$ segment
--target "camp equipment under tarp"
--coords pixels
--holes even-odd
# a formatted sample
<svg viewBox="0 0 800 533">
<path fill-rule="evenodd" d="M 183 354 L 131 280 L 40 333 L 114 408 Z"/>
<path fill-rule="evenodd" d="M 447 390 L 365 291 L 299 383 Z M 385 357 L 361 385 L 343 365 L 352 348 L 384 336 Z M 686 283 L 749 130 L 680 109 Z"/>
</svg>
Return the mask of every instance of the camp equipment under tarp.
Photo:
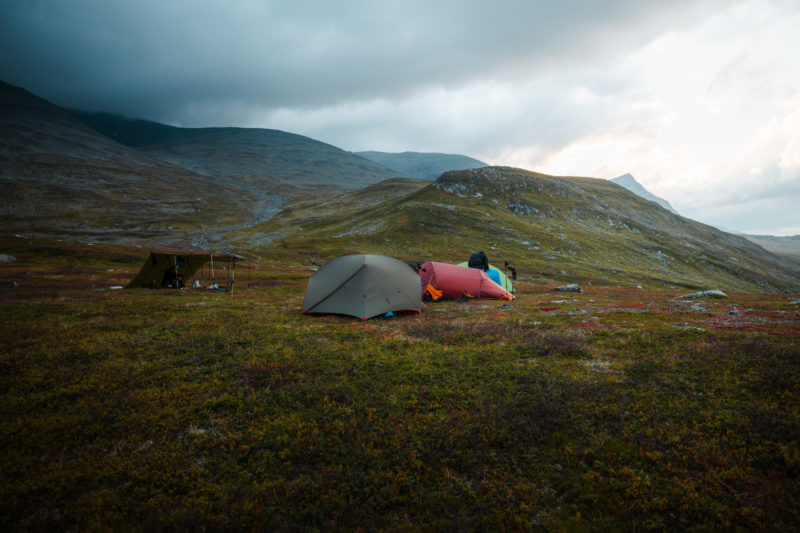
<svg viewBox="0 0 800 533">
<path fill-rule="evenodd" d="M 511 281 L 504 272 L 493 265 L 489 263 L 489 270 L 485 272 L 490 278 L 512 294 L 515 293 L 515 289 Z M 458 264 L 458 266 L 468 266 L 468 262 L 463 262 Z"/>
<path fill-rule="evenodd" d="M 511 300 L 515 298 L 512 294 L 490 278 L 487 273 L 479 269 L 444 263 L 430 261 L 423 264 L 419 272 L 422 293 L 426 292 L 429 286 L 442 293 L 442 298 L 446 299 L 475 298 L 500 299 Z"/>
<path fill-rule="evenodd" d="M 421 297 L 419 277 L 409 265 L 397 259 L 388 256 L 369 254 L 358 254 L 339 257 L 330 261 L 321 267 L 309 279 L 303 306 L 303 313 L 330 313 L 354 316 L 363 320 L 390 312 L 405 311 L 419 312 L 421 307 Z"/>
<path fill-rule="evenodd" d="M 199 271 L 206 265 L 209 264 L 209 280 L 213 283 L 217 282 L 226 288 L 232 289 L 234 280 L 234 271 L 236 262 L 240 257 L 233 255 L 206 254 L 167 252 L 151 252 L 140 271 L 126 288 L 177 288 L 183 286 Z M 226 273 L 225 278 L 219 280 L 215 280 L 215 266 L 217 271 L 224 269 Z"/>
</svg>

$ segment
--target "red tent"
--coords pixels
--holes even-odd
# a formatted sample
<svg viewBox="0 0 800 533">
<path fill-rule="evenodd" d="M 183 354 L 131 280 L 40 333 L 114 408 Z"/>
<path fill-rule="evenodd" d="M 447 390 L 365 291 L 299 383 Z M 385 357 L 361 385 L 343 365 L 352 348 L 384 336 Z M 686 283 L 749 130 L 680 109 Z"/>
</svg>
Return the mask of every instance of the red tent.
<svg viewBox="0 0 800 533">
<path fill-rule="evenodd" d="M 426 292 L 428 285 L 432 286 L 437 291 L 441 291 L 444 299 L 458 299 L 465 295 L 472 298 L 480 298 L 513 300 L 514 296 L 494 281 L 483 271 L 479 269 L 465 267 L 444 263 L 430 261 L 423 264 L 419 272 L 422 292 Z"/>
</svg>

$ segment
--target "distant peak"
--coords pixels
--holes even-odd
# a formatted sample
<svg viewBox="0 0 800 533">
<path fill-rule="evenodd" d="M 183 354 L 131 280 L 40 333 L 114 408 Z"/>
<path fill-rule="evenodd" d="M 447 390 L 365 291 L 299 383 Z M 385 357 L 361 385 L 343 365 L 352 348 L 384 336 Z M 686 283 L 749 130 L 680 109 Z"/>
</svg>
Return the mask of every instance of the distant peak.
<svg viewBox="0 0 800 533">
<path fill-rule="evenodd" d="M 625 174 L 612 179 L 611 181 L 617 183 L 621 185 L 624 183 L 634 183 L 640 185 L 638 181 L 629 173 Z"/>
<path fill-rule="evenodd" d="M 649 191 L 630 174 L 630 172 L 609 180 L 623 187 L 637 195 L 645 199 L 656 203 L 673 213 L 678 214 L 668 201 L 655 195 Z"/>
</svg>

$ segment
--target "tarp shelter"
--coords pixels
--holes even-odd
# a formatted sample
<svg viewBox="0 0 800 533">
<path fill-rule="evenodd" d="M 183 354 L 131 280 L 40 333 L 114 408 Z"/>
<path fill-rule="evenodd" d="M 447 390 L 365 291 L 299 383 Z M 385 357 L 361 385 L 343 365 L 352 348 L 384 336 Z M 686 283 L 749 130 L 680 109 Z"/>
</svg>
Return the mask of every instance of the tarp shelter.
<svg viewBox="0 0 800 533">
<path fill-rule="evenodd" d="M 493 265 L 489 263 L 489 269 L 486 273 L 491 279 L 500 285 L 510 293 L 515 293 L 515 289 L 511 281 L 504 272 Z M 463 262 L 458 264 L 458 266 L 468 266 L 468 262 Z"/>
<path fill-rule="evenodd" d="M 490 278 L 483 270 L 444 263 L 430 261 L 423 264 L 419 272 L 422 293 L 426 292 L 429 285 L 434 289 L 441 292 L 444 299 L 458 299 L 463 297 L 474 298 L 500 299 L 511 300 L 515 298 L 512 294 Z"/>
<path fill-rule="evenodd" d="M 309 279 L 303 306 L 303 313 L 330 313 L 354 316 L 365 320 L 375 316 L 398 311 L 408 311 L 419 312 L 421 307 L 421 295 L 418 275 L 409 265 L 399 260 L 388 256 L 369 254 L 359 254 L 339 257 L 330 261 L 321 267 Z"/>
<path fill-rule="evenodd" d="M 226 274 L 221 283 L 229 288 L 233 287 L 235 263 L 239 257 L 232 255 L 156 252 L 151 252 L 140 271 L 126 288 L 157 288 L 178 287 L 177 280 L 182 278 L 182 283 L 186 284 L 204 265 L 209 264 L 209 279 L 214 283 L 214 268 L 219 270 L 224 266 Z"/>
</svg>

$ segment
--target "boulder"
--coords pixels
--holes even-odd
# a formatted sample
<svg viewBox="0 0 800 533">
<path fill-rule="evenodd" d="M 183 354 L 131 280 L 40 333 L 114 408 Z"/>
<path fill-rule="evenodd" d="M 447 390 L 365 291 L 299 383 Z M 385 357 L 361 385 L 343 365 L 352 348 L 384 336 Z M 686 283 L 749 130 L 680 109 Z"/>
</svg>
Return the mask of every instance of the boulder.
<svg viewBox="0 0 800 533">
<path fill-rule="evenodd" d="M 683 295 L 677 298 L 689 298 L 693 299 L 700 298 L 712 298 L 719 299 L 728 298 L 727 294 L 722 291 L 718 289 L 714 289 Z"/>
<path fill-rule="evenodd" d="M 557 287 L 553 290 L 558 291 L 565 292 L 582 293 L 582 291 L 581 287 L 577 284 L 570 284 L 563 286 Z"/>
<path fill-rule="evenodd" d="M 0 262 L 15 262 L 17 261 L 16 257 L 6 254 L 0 254 Z"/>
</svg>

